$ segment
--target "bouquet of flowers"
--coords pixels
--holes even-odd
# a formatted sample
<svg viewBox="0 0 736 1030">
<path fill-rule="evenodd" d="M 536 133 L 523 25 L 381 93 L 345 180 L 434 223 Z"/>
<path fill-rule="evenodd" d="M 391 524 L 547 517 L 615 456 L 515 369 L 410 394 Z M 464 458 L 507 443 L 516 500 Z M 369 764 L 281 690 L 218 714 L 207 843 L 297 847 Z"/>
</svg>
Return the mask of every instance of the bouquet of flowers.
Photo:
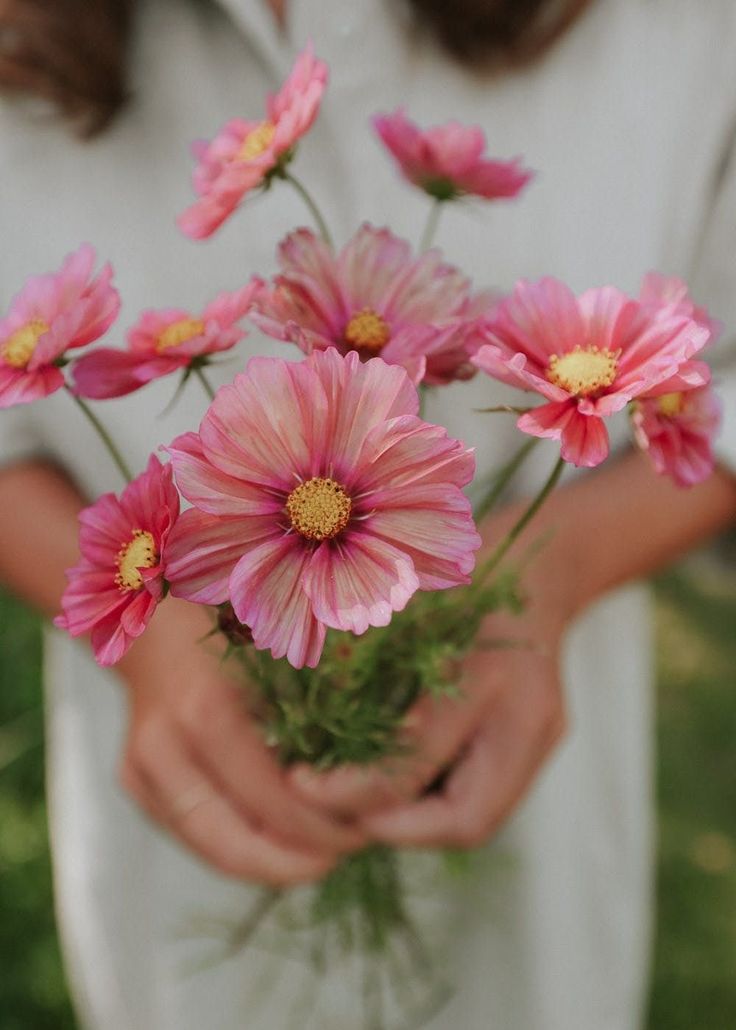
<svg viewBox="0 0 736 1030">
<path fill-rule="evenodd" d="M 320 769 L 382 761 L 401 752 L 403 716 L 420 697 L 457 691 L 463 658 L 480 641 L 487 614 L 524 605 L 518 569 L 503 559 L 554 488 L 566 463 L 593 468 L 609 455 L 607 418 L 628 410 L 635 440 L 658 469 L 686 487 L 705 478 L 713 468 L 712 440 L 720 417 L 707 365 L 695 357 L 716 335 L 717 327 L 678 280 L 650 273 L 635 299 L 608 285 L 576 295 L 556 279 L 517 283 L 509 295 L 479 291 L 431 245 L 440 213 L 449 202 L 515 197 L 532 177 L 519 161 L 488 160 L 482 130 L 453 123 L 423 131 L 400 110 L 374 118 L 374 129 L 406 178 L 433 201 L 418 255 L 387 229 L 363 224 L 339 251 L 310 195 L 291 170 L 298 142 L 318 116 L 328 70 L 307 46 L 261 120 L 232 119 L 212 141 L 196 143 L 195 202 L 178 220 L 182 231 L 196 240 L 211 235 L 252 194 L 284 183 L 298 190 L 317 226 L 293 231 L 278 247 L 279 271 L 271 281 L 257 277 L 235 292 L 219 294 L 201 313 L 172 308 L 144 312 L 127 334 L 127 349 L 87 348 L 110 330 L 120 308 L 109 265 L 94 276 L 95 251 L 85 244 L 55 273 L 29 279 L 0 323 L 0 408 L 38 400 L 64 388 L 101 436 L 127 485 L 120 495 L 106 494 L 81 514 L 80 563 L 71 571 L 57 624 L 74 636 L 89 634 L 99 664 L 114 665 L 141 634 L 168 593 L 212 610 L 213 632 L 222 634 L 244 674 L 244 702 L 252 706 L 283 764 L 308 763 Z M 419 967 L 425 962 L 423 942 L 407 915 L 399 864 L 389 847 L 373 846 L 349 857 L 314 890 L 303 924 L 369 955 L 374 996 L 384 990 L 374 971 L 404 940 Z M 542 399 L 538 404 L 487 410 L 514 414 L 523 437 L 473 509 L 464 492 L 475 472 L 472 450 L 421 416 L 426 393 L 480 372 Z M 198 429 L 175 438 L 136 478 L 89 402 L 124 396 L 163 376 L 179 373 L 181 388 L 194 376 L 211 399 Z M 540 437 L 560 442 L 549 476 L 505 537 L 483 543 L 478 528 Z M 244 338 L 243 319 L 297 349 L 286 358 L 253 357 L 231 383 L 213 393 L 206 366 Z M 280 891 L 268 890 L 237 932 L 242 944 L 283 897 Z"/>
</svg>

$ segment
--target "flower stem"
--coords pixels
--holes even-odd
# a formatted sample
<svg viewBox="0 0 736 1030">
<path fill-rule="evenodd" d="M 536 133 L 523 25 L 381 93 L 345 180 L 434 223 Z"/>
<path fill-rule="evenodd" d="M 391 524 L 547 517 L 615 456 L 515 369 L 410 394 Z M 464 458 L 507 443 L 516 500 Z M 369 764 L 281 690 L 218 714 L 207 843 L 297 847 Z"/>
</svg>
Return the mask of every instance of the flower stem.
<svg viewBox="0 0 736 1030">
<path fill-rule="evenodd" d="M 443 201 L 439 200 L 435 200 L 430 209 L 423 233 L 420 241 L 419 248 L 420 252 L 425 252 L 431 247 L 437 230 L 443 205 Z"/>
<path fill-rule="evenodd" d="M 290 183 L 301 197 L 309 210 L 311 215 L 314 220 L 323 239 L 328 246 L 332 248 L 333 245 L 331 236 L 325 220 L 322 215 L 315 201 L 302 183 L 290 172 L 285 169 L 281 173 L 284 180 Z"/>
<path fill-rule="evenodd" d="M 108 451 L 110 456 L 123 477 L 128 483 L 132 481 L 133 476 L 126 462 L 105 427 L 84 400 L 74 392 L 67 384 L 65 388 L 74 401 L 92 425 Z"/>
<path fill-rule="evenodd" d="M 530 437 L 498 472 L 493 478 L 493 483 L 485 497 L 481 500 L 474 512 L 475 522 L 480 522 L 495 506 L 499 498 L 509 483 L 523 464 L 528 455 L 539 442 L 539 438 Z"/>
<path fill-rule="evenodd" d="M 206 394 L 210 401 L 213 401 L 215 396 L 215 391 L 205 373 L 203 368 L 197 366 L 192 369 L 199 380 Z"/>
<path fill-rule="evenodd" d="M 538 493 L 533 499 L 520 517 L 492 553 L 480 567 L 470 589 L 474 592 L 483 586 L 488 577 L 498 566 L 519 536 L 541 508 L 545 501 L 556 485 L 566 463 L 562 458 L 558 458 L 553 470 Z"/>
</svg>

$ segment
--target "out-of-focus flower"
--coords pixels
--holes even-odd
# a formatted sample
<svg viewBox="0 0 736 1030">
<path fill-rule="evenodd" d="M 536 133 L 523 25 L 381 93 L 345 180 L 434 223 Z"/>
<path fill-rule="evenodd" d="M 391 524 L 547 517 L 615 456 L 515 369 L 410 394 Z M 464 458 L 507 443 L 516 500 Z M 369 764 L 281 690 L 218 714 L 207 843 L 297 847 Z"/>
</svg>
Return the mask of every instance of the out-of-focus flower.
<svg viewBox="0 0 736 1030">
<path fill-rule="evenodd" d="M 9 313 L 0 322 L 0 409 L 40 399 L 62 388 L 65 379 L 59 366 L 67 350 L 89 344 L 103 335 L 117 317 L 120 306 L 120 297 L 111 283 L 113 271 L 107 263 L 96 277 L 92 276 L 96 255 L 92 246 L 85 244 L 65 259 L 59 272 L 29 278 L 12 302 Z"/>
<path fill-rule="evenodd" d="M 207 356 L 230 349 L 246 336 L 246 332 L 236 324 L 244 318 L 260 285 L 259 281 L 255 280 L 237 291 L 220 293 L 198 316 L 181 309 L 152 310 L 144 312 L 127 334 L 128 349 L 124 351 L 110 348 L 100 348 L 80 358 L 74 365 L 73 372 L 76 392 L 84 397 L 99 399 L 117 397 L 133 392 L 153 380 L 188 367 L 206 364 Z"/>
<path fill-rule="evenodd" d="M 265 183 L 291 160 L 296 143 L 309 129 L 317 116 L 328 75 L 327 65 L 315 57 L 310 43 L 298 56 L 291 72 L 279 91 L 266 99 L 266 118 L 259 120 L 231 119 L 211 141 L 197 141 L 192 148 L 198 163 L 192 180 L 199 199 L 178 217 L 178 225 L 185 234 L 195 239 L 207 238 L 227 219 L 248 192 Z"/>
<path fill-rule="evenodd" d="M 455 268 L 442 262 L 440 252 L 434 249 L 414 259 L 409 244 L 388 231 L 364 224 L 339 254 L 334 255 L 328 246 L 311 231 L 303 228 L 289 235 L 279 246 L 280 275 L 255 296 L 252 318 L 264 332 L 278 339 L 295 343 L 307 353 L 335 347 L 342 355 L 355 350 L 363 360 L 378 356 L 389 364 L 402 365 L 414 383 L 438 384 L 473 374 L 468 358 L 481 341 L 475 330 L 480 317 L 489 315 L 496 301 L 488 295 L 471 296 L 470 281 Z"/>
<path fill-rule="evenodd" d="M 657 309 L 663 312 L 686 316 L 710 332 L 709 344 L 715 341 L 723 330 L 722 323 L 711 316 L 705 307 L 696 305 L 690 295 L 688 287 L 684 280 L 674 276 L 665 276 L 660 273 L 652 271 L 645 275 L 640 288 L 639 299 L 643 306 L 650 311 Z"/>
<path fill-rule="evenodd" d="M 688 359 L 708 342 L 710 332 L 686 316 L 663 310 L 651 310 L 612 287 L 590 289 L 577 298 L 563 283 L 548 277 L 536 283 L 521 281 L 507 299 L 501 302 L 486 328 L 487 342 L 471 360 L 491 376 L 513 386 L 540 393 L 548 402 L 520 416 L 517 427 L 531 435 L 561 440 L 561 456 L 567 461 L 582 466 L 596 466 L 606 458 L 610 447 L 604 419 L 621 410 L 634 398 L 653 393 L 659 385 L 676 376 Z M 692 387 L 707 381 L 698 367 L 690 367 L 688 375 Z"/>
<path fill-rule="evenodd" d="M 705 480 L 712 473 L 715 461 L 712 445 L 721 423 L 721 403 L 710 385 L 693 389 L 664 393 L 654 397 L 638 399 L 632 406 L 631 415 L 635 438 L 638 444 L 649 456 L 657 472 L 672 477 L 677 484 L 684 487 L 692 486 Z"/>
<path fill-rule="evenodd" d="M 522 166 L 519 159 L 503 161 L 484 158 L 486 143 L 483 131 L 478 126 L 466 126 L 454 121 L 424 130 L 406 117 L 403 109 L 399 108 L 393 114 L 374 116 L 373 123 L 375 130 L 398 164 L 405 177 L 438 201 L 447 201 L 468 194 L 490 199 L 512 198 L 518 195 L 534 175 Z"/>
<path fill-rule="evenodd" d="M 144 473 L 126 487 L 119 498 L 108 493 L 80 513 L 80 537 L 81 563 L 67 571 L 69 582 L 62 599 L 62 614 L 53 621 L 74 636 L 91 633 L 91 643 L 97 662 L 104 666 L 115 664 L 144 631 L 163 595 L 165 551 L 168 536 L 179 514 L 179 496 L 173 484 L 171 467 L 162 465 L 156 457 L 152 456 Z"/>
<path fill-rule="evenodd" d="M 355 352 L 342 357 L 333 347 L 296 363 L 273 358 L 253 358 L 233 384 L 220 389 L 198 431 L 178 438 L 170 449 L 179 489 L 195 506 L 182 515 L 169 542 L 166 573 L 174 595 L 215 606 L 230 601 L 238 620 L 252 629 L 254 645 L 299 667 L 318 664 L 327 626 L 360 634 L 370 626 L 385 626 L 418 589 L 439 589 L 467 582 L 480 541 L 463 488 L 474 474 L 474 454 L 440 428 L 418 419 L 418 395 L 403 370 L 376 359 L 362 364 Z"/>
</svg>

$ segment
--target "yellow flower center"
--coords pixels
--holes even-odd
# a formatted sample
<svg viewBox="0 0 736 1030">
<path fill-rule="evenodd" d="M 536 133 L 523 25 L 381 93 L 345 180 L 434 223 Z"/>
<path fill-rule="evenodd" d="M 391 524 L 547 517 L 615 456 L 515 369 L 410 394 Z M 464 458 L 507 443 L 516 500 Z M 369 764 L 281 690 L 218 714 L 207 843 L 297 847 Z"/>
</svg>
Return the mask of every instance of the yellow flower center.
<svg viewBox="0 0 736 1030">
<path fill-rule="evenodd" d="M 24 368 L 28 363 L 38 344 L 40 337 L 49 330 L 48 324 L 40 320 L 32 320 L 11 335 L 5 342 L 0 350 L 0 354 L 6 363 L 16 368 Z"/>
<path fill-rule="evenodd" d="M 675 417 L 682 413 L 684 406 L 684 396 L 682 392 L 673 392 L 662 395 L 658 398 L 657 405 L 658 413 L 666 417 Z"/>
<path fill-rule="evenodd" d="M 331 478 L 313 477 L 295 488 L 289 495 L 286 502 L 286 510 L 294 529 L 308 540 L 321 541 L 333 538 L 345 528 L 350 518 L 352 503 L 350 498 L 341 485 Z"/>
<path fill-rule="evenodd" d="M 353 314 L 344 331 L 344 341 L 355 349 L 368 351 L 378 354 L 390 339 L 391 332 L 388 323 L 376 312 L 369 308 L 365 308 Z"/>
<path fill-rule="evenodd" d="M 158 563 L 159 559 L 152 533 L 135 528 L 129 541 L 121 546 L 116 559 L 118 570 L 114 581 L 123 592 L 141 589 L 144 583 L 140 570 L 153 567 Z"/>
<path fill-rule="evenodd" d="M 205 330 L 205 324 L 200 320 L 186 318 L 170 324 L 159 336 L 154 347 L 159 354 L 171 348 L 177 347 L 191 339 L 202 334 Z"/>
<path fill-rule="evenodd" d="M 577 396 L 590 396 L 611 385 L 616 377 L 618 359 L 621 351 L 613 352 L 605 348 L 601 349 L 595 346 L 583 348 L 576 346 L 573 350 L 560 356 L 554 354 L 550 357 L 547 378 L 554 384 Z"/>
<path fill-rule="evenodd" d="M 238 159 L 244 161 L 250 161 L 260 156 L 270 145 L 273 139 L 275 132 L 275 125 L 270 121 L 267 120 L 260 123 L 253 129 L 246 136 L 237 155 Z"/>
</svg>

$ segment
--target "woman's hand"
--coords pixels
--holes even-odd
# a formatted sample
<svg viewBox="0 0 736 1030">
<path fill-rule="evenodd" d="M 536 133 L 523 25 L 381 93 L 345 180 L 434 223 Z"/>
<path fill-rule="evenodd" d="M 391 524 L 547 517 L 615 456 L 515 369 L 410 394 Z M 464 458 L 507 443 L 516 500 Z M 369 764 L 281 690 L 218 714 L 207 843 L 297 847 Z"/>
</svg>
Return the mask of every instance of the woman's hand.
<svg viewBox="0 0 736 1030">
<path fill-rule="evenodd" d="M 121 769 L 122 782 L 150 816 L 184 842 L 190 849 L 226 874 L 279 886 L 318 879 L 328 873 L 341 854 L 362 846 L 364 834 L 337 817 L 317 809 L 296 793 L 247 710 L 242 688 L 229 678 L 219 656 L 217 637 L 202 642 L 212 625 L 204 609 L 170 598 L 161 605 L 147 631 L 117 667 L 129 686 L 130 724 Z"/>
<path fill-rule="evenodd" d="M 482 631 L 478 646 L 464 662 L 459 696 L 439 698 L 424 697 L 409 711 L 402 736 L 407 748 L 405 757 L 388 760 L 379 766 L 342 768 L 320 776 L 303 766 L 291 775 L 305 798 L 329 812 L 357 818 L 373 838 L 399 847 L 474 846 L 482 844 L 502 823 L 524 795 L 565 730 L 565 712 L 558 667 L 560 633 L 538 617 L 512 621 L 506 617 L 490 617 Z M 502 648 L 483 648 L 483 638 L 509 641 Z"/>
</svg>

